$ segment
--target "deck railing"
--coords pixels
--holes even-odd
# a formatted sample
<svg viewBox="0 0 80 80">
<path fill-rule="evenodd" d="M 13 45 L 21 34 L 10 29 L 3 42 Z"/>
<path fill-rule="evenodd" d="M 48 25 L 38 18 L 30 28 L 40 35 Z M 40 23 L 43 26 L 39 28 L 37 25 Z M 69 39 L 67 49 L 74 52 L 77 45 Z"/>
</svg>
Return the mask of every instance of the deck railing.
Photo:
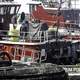
<svg viewBox="0 0 80 80">
<path fill-rule="evenodd" d="M 29 42 L 43 42 L 48 41 L 48 31 L 38 31 L 38 33 L 36 35 L 35 32 L 20 32 L 16 31 L 18 32 L 14 31 L 15 32 L 11 31 L 13 32 L 6 30 L 0 30 L 0 36 L 1 40 L 9 40 L 14 41 L 15 38 L 16 41 Z M 18 37 L 18 41 L 17 39 Z M 12 38 L 13 38 L 13 39 L 12 40 Z"/>
<path fill-rule="evenodd" d="M 13 41 L 17 42 L 15 41 L 29 42 L 47 42 L 51 40 L 56 40 L 56 36 L 58 36 L 58 40 L 71 40 L 69 41 L 76 40 L 80 40 L 80 32 L 79 34 L 80 29 L 78 29 L 73 31 L 71 30 L 67 31 L 67 33 L 65 32 L 64 34 L 64 31 L 62 35 L 62 33 L 58 33 L 58 35 L 56 35 L 56 31 L 49 32 L 48 30 L 46 31 L 38 31 L 36 34 L 33 30 L 33 32 L 22 32 L 18 31 L 14 32 L 16 31 L 13 32 L 5 30 L 0 30 L 0 39 L 3 40 L 9 40 Z M 65 37 L 66 35 L 67 37 L 68 38 Z M 75 38 L 75 39 L 74 40 L 74 38 Z"/>
</svg>

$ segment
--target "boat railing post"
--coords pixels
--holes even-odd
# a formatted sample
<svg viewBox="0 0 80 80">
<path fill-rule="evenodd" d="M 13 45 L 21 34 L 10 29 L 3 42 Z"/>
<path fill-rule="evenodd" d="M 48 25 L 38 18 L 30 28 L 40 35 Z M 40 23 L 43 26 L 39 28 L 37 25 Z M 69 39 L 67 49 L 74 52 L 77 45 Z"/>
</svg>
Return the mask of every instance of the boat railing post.
<svg viewBox="0 0 80 80">
<path fill-rule="evenodd" d="M 22 51 L 21 58 L 25 56 L 25 46 L 23 44 L 22 49 Z M 22 38 L 23 36 L 23 42 L 25 42 L 25 36 L 26 32 L 22 32 L 23 34 Z"/>
<path fill-rule="evenodd" d="M 69 35 L 69 40 L 72 41 L 71 34 L 71 30 L 69 30 L 69 34 L 68 37 Z"/>
<path fill-rule="evenodd" d="M 37 37 L 38 41 L 40 36 L 39 35 L 40 31 L 38 31 Z"/>
<path fill-rule="evenodd" d="M 43 39 L 44 37 L 44 43 L 45 41 L 45 35 L 46 37 L 45 32 L 44 30 L 43 35 L 44 33 Z"/>
<path fill-rule="evenodd" d="M 68 46 L 68 56 L 71 56 L 71 48 L 72 47 Z"/>
<path fill-rule="evenodd" d="M 41 41 L 41 37 L 42 31 L 40 31 L 40 43 Z"/>
<path fill-rule="evenodd" d="M 29 41 L 31 42 L 32 41 L 32 37 L 31 36 L 32 32 L 28 32 L 29 34 Z"/>
<path fill-rule="evenodd" d="M 46 39 L 48 42 L 48 31 L 46 31 Z"/>
<path fill-rule="evenodd" d="M 63 48 L 61 46 L 60 51 L 60 58 L 62 56 L 63 52 Z"/>
<path fill-rule="evenodd" d="M 55 30 L 54 36 L 56 39 L 56 32 Z"/>
<path fill-rule="evenodd" d="M 25 41 L 25 32 L 22 32 L 23 34 L 22 38 L 24 43 Z"/>
</svg>

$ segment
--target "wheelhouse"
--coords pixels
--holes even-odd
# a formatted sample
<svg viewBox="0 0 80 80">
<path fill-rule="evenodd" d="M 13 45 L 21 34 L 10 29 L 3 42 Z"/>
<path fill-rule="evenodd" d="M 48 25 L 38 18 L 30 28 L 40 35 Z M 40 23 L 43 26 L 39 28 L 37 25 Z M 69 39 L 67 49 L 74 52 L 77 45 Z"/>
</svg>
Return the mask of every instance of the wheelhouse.
<svg viewBox="0 0 80 80">
<path fill-rule="evenodd" d="M 20 8 L 21 4 L 19 4 L 15 2 L 0 2 L 0 30 L 9 30 L 9 25 L 11 22 L 11 18 L 14 16 L 12 15 L 16 15 L 18 12 Z"/>
</svg>

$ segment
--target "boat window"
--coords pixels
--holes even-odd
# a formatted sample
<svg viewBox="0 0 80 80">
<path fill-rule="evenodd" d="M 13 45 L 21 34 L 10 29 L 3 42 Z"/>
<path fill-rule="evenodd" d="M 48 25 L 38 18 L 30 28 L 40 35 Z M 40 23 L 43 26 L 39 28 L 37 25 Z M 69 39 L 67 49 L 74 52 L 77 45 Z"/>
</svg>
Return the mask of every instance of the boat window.
<svg viewBox="0 0 80 80">
<path fill-rule="evenodd" d="M 0 14 L 4 15 L 5 14 L 10 13 L 10 6 L 3 6 L 1 7 L 0 8 Z"/>
<path fill-rule="evenodd" d="M 6 14 L 8 9 L 7 5 L 6 7 L 5 5 L 3 8 L 4 13 L 3 11 L 3 14 Z"/>
<path fill-rule="evenodd" d="M 36 6 L 35 8 L 35 5 L 31 5 L 31 9 L 33 9 L 31 11 L 35 10 Z"/>
<path fill-rule="evenodd" d="M 3 7 L 0 7 L 0 14 L 3 14 Z"/>
<path fill-rule="evenodd" d="M 18 11 L 20 7 L 16 6 L 3 6 L 1 7 L 0 8 L 0 14 L 2 14 L 3 15 L 8 13 L 9 14 L 13 14 L 17 12 L 18 12 Z"/>
<path fill-rule="evenodd" d="M 16 12 L 18 12 L 20 7 L 17 6 L 16 8 Z"/>
<path fill-rule="evenodd" d="M 5 10 L 4 14 L 10 14 L 10 6 L 5 6 L 4 9 Z"/>
<path fill-rule="evenodd" d="M 14 14 L 15 8 L 16 7 L 11 7 L 10 14 Z"/>
</svg>

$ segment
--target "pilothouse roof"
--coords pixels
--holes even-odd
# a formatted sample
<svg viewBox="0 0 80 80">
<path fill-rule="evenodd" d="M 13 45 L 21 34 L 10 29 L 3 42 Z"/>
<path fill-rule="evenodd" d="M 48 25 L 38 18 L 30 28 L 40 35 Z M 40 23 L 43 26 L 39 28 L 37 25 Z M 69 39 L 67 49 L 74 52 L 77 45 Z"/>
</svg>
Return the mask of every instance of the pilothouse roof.
<svg viewBox="0 0 80 80">
<path fill-rule="evenodd" d="M 42 3 L 43 2 L 37 1 L 30 1 L 32 2 L 28 2 L 27 4 L 36 5 L 38 5 Z"/>
<path fill-rule="evenodd" d="M 9 5 L 22 5 L 20 3 L 14 2 L 0 2 L 0 6 Z"/>
</svg>

